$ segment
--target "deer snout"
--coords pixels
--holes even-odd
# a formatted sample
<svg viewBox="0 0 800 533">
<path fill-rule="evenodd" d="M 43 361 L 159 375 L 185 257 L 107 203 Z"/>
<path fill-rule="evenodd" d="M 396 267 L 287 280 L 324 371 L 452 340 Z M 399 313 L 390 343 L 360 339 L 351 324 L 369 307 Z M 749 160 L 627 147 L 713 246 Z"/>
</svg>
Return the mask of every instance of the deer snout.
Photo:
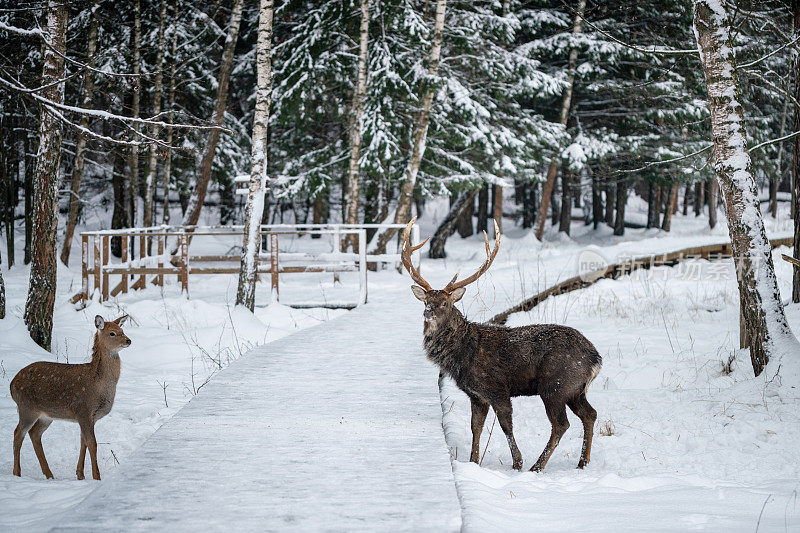
<svg viewBox="0 0 800 533">
<path fill-rule="evenodd" d="M 125 341 L 125 346 L 130 346 L 132 342 L 131 339 L 126 337 L 124 343 Z"/>
<path fill-rule="evenodd" d="M 431 320 L 435 317 L 434 316 L 433 310 L 427 307 L 426 307 L 423 314 L 425 320 Z"/>
</svg>

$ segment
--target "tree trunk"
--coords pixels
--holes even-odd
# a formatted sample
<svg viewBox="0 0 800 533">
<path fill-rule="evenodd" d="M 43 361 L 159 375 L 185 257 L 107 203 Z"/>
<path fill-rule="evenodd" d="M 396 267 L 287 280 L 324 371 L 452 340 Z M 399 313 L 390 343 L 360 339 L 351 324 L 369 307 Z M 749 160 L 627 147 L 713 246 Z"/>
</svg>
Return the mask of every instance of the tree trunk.
<svg viewBox="0 0 800 533">
<path fill-rule="evenodd" d="M 503 205 L 503 191 L 502 186 L 498 185 L 493 185 L 493 217 L 496 222 L 502 231 Z"/>
<path fill-rule="evenodd" d="M 272 82 L 271 59 L 271 44 L 273 24 L 273 0 L 260 0 L 260 7 L 257 44 L 257 92 L 252 139 L 251 168 L 250 183 L 245 213 L 244 234 L 236 304 L 245 306 L 252 311 L 254 310 L 258 262 L 261 240 L 259 236 L 264 204 L 267 194 L 267 134 L 271 102 Z M 239 12 L 241 13 L 241 1 L 239 0 Z"/>
<path fill-rule="evenodd" d="M 236 44 L 238 37 L 242 14 L 243 0 L 234 0 L 231 17 L 221 60 L 217 91 L 215 108 L 211 121 L 215 126 L 221 126 L 224 118 L 228 93 L 228 89 Z M 218 144 L 220 135 L 220 129 L 214 129 L 210 132 L 199 170 L 199 174 L 196 178 L 189 203 L 183 218 L 183 225 L 196 225 L 199 220 L 201 210 L 203 206 L 211 174 L 216 148 Z"/>
<path fill-rule="evenodd" d="M 474 208 L 474 199 L 475 195 L 472 195 L 473 201 L 467 203 L 461 211 L 457 224 L 458 226 L 457 230 L 461 238 L 466 238 L 474 234 L 473 221 L 472 221 L 475 209 Z"/>
<path fill-rule="evenodd" d="M 111 229 L 119 229 L 127 227 L 127 214 L 126 193 L 125 156 L 121 149 L 113 152 L 114 160 L 111 179 L 113 190 L 113 208 L 111 222 Z M 116 257 L 121 257 L 121 237 L 112 237 L 110 245 L 111 253 Z"/>
<path fill-rule="evenodd" d="M 60 258 L 63 264 L 68 266 L 72 242 L 81 206 L 80 189 L 84 168 L 87 137 L 84 131 L 79 131 L 77 135 L 69 201 L 69 211 L 64 241 Z M 87 64 L 93 68 L 95 62 L 98 33 L 98 19 L 96 12 L 99 8 L 99 1 L 95 0 L 91 10 L 91 17 L 87 41 Z M 86 70 L 84 81 L 82 104 L 83 108 L 90 108 L 93 99 L 94 85 L 93 74 L 90 70 Z M 81 128 L 88 129 L 89 123 L 89 115 L 83 114 L 80 122 Z"/>
<path fill-rule="evenodd" d="M 543 190 L 542 199 L 537 217 L 535 235 L 537 239 L 541 240 L 545 229 L 545 221 L 547 217 L 548 206 L 555 182 L 560 155 L 557 151 L 551 160 Z M 562 97 L 562 101 L 559 122 L 565 128 L 568 122 L 578 58 L 578 48 L 576 47 L 570 50 L 566 83 Z M 572 34 L 577 35 L 582 33 L 583 19 L 587 0 L 580 0 L 575 15 Z"/>
<path fill-rule="evenodd" d="M 477 232 L 487 231 L 488 227 L 488 213 L 489 191 L 489 185 L 483 185 L 480 189 L 478 195 L 478 204 L 477 227 Z"/>
<path fill-rule="evenodd" d="M 161 112 L 161 104 L 163 88 L 163 72 L 165 52 L 165 33 L 167 6 L 166 0 L 160 0 L 158 39 L 156 65 L 156 73 L 153 88 L 153 115 L 158 116 Z M 148 227 L 153 226 L 154 206 L 154 192 L 156 184 L 159 146 L 152 142 L 149 147 L 149 158 L 145 183 L 143 211 L 143 226 Z M 155 140 L 159 135 L 159 126 L 152 124 L 150 135 Z"/>
<path fill-rule="evenodd" d="M 140 100 L 141 80 L 139 76 L 141 67 L 140 43 L 141 39 L 141 11 L 140 0 L 135 0 L 134 7 L 134 31 L 132 35 L 133 64 L 132 69 L 135 76 L 131 79 L 132 89 L 132 116 L 138 119 L 140 112 Z M 132 227 L 137 226 L 137 197 L 139 193 L 139 146 L 132 146 L 130 150 L 128 168 L 128 178 L 126 184 L 126 194 L 127 226 Z M 138 132 L 139 125 L 135 123 L 130 125 L 134 131 Z M 134 134 L 133 139 L 138 141 L 139 137 Z"/>
<path fill-rule="evenodd" d="M 605 197 L 606 201 L 605 206 L 605 221 L 608 226 L 613 227 L 614 225 L 614 211 L 616 200 L 614 193 L 614 184 L 610 183 L 606 183 L 605 192 Z"/>
<path fill-rule="evenodd" d="M 431 108 L 435 92 L 434 80 L 438 72 L 443 36 L 446 5 L 446 0 L 437 0 L 435 21 L 428 62 L 427 78 L 424 82 L 424 91 L 419 112 L 415 120 L 411 153 L 408 163 L 405 170 L 394 218 L 394 224 L 406 224 L 410 219 L 410 214 L 416 180 L 425 150 Z M 375 251 L 380 254 L 385 252 L 388 243 L 396 233 L 396 229 L 388 229 L 378 236 Z"/>
<path fill-rule="evenodd" d="M 571 193 L 572 189 L 571 184 L 572 171 L 565 166 L 562 170 L 562 194 L 559 231 L 568 235 L 570 234 L 572 202 Z"/>
<path fill-rule="evenodd" d="M 27 265 L 31 263 L 33 228 L 34 222 L 33 211 L 34 181 L 34 175 L 36 167 L 36 158 L 30 158 L 26 165 L 24 177 L 24 198 L 25 220 L 24 264 Z M 27 133 L 24 133 L 24 140 L 23 138 L 24 148 L 23 153 L 26 160 L 31 149 L 30 143 L 30 139 Z"/>
<path fill-rule="evenodd" d="M 592 179 L 591 183 L 592 191 L 592 215 L 593 229 L 597 229 L 603 217 L 603 209 L 602 198 L 598 179 L 592 172 Z"/>
<path fill-rule="evenodd" d="M 671 223 L 671 218 L 674 213 L 677 202 L 678 187 L 678 183 L 674 182 L 671 187 L 669 196 L 668 205 L 664 212 L 664 215 L 662 225 L 662 229 L 666 231 L 670 231 Z"/>
<path fill-rule="evenodd" d="M 784 350 L 800 348 L 787 323 L 781 303 L 773 266 L 771 247 L 767 238 L 761 214 L 756 185 L 752 175 L 744 127 L 744 113 L 740 103 L 738 76 L 735 67 L 728 16 L 721 4 L 711 0 L 694 0 L 694 26 L 707 87 L 714 147 L 714 167 L 723 193 L 741 302 L 741 308 L 747 342 L 755 375 L 761 373 L 771 357 Z M 712 202 L 711 211 L 716 207 Z"/>
<path fill-rule="evenodd" d="M 656 214 L 656 187 L 652 181 L 648 181 L 648 212 L 647 219 L 646 228 L 650 228 L 657 227 L 658 223 L 657 222 L 658 220 Z"/>
<path fill-rule="evenodd" d="M 776 173 L 773 179 L 770 180 L 770 197 L 769 210 L 772 217 L 776 219 L 778 206 L 777 195 L 778 189 L 782 179 L 783 174 L 782 170 L 783 150 L 784 143 L 778 143 L 777 162 L 777 166 Z M 784 101 L 779 137 L 783 137 L 785 134 L 786 118 L 787 120 L 789 98 L 785 98 Z"/>
<path fill-rule="evenodd" d="M 695 216 L 698 216 L 702 213 L 703 201 L 705 193 L 705 181 L 699 180 L 695 183 L 694 200 L 694 210 Z"/>
<path fill-rule="evenodd" d="M 464 192 L 460 194 L 457 200 L 451 207 L 447 215 L 441 223 L 432 237 L 430 242 L 429 257 L 432 259 L 446 258 L 445 245 L 447 239 L 454 231 L 458 222 L 461 212 L 471 204 L 474 204 L 475 197 L 478 193 L 478 190 Z"/>
<path fill-rule="evenodd" d="M 795 258 L 800 259 L 800 137 L 795 137 L 793 141 L 793 153 L 791 179 L 791 201 L 790 214 L 794 221 L 793 252 Z M 800 99 L 800 54 L 795 53 L 793 66 L 794 86 L 794 100 Z M 794 267 L 793 272 L 792 299 L 793 303 L 800 303 L 800 268 Z M 792 0 L 794 36 L 800 36 L 800 0 Z M 794 106 L 794 131 L 800 131 L 800 107 Z"/>
<path fill-rule="evenodd" d="M 689 204 L 691 200 L 690 195 L 691 197 L 691 184 L 687 183 L 684 188 L 683 214 L 683 216 L 688 216 Z"/>
<path fill-rule="evenodd" d="M 166 143 L 170 146 L 167 150 L 164 168 L 163 185 L 163 194 L 162 223 L 168 225 L 170 221 L 170 214 L 169 197 L 171 177 L 173 152 L 171 147 L 173 140 L 173 128 L 176 88 L 176 83 L 175 70 L 177 59 L 177 43 L 178 31 L 174 27 L 172 30 L 171 43 L 168 106 L 167 125 Z M 178 14 L 178 0 L 172 0 L 172 12 L 173 20 L 177 20 Z"/>
<path fill-rule="evenodd" d="M 2 273 L 0 270 L 0 320 L 5 318 L 6 313 L 5 311 L 6 303 L 5 288 Z"/>
<path fill-rule="evenodd" d="M 51 346 L 53 312 L 56 289 L 57 255 L 56 237 L 57 233 L 57 203 L 62 135 L 62 124 L 43 104 L 40 108 L 40 140 L 37 158 L 36 176 L 34 182 L 34 228 L 35 238 L 32 243 L 32 260 L 29 287 L 24 318 L 31 337 L 39 346 L 49 351 Z M 68 6 L 59 0 L 48 0 L 47 37 L 52 48 L 45 48 L 41 81 L 42 86 L 51 85 L 40 92 L 43 97 L 57 104 L 63 104 L 65 83 L 57 80 L 63 80 L 65 72 L 63 55 L 66 51 L 66 33 Z"/>
<path fill-rule="evenodd" d="M 717 194 L 719 185 L 716 179 L 712 179 L 708 181 L 707 187 L 707 191 L 709 219 L 709 225 L 712 229 L 716 226 L 717 220 Z"/>
<path fill-rule="evenodd" d="M 616 217 L 614 225 L 614 235 L 620 236 L 624 235 L 625 227 L 625 209 L 627 198 L 627 180 L 623 179 L 619 179 L 616 185 Z"/>
<path fill-rule="evenodd" d="M 353 96 L 349 129 L 350 151 L 348 169 L 347 201 L 346 224 L 358 224 L 360 187 L 359 179 L 360 169 L 360 153 L 362 136 L 361 125 L 364 103 L 367 87 L 367 68 L 369 37 L 368 32 L 370 19 L 369 6 L 369 0 L 360 0 L 361 13 L 357 81 Z M 357 235 L 353 234 L 346 236 L 343 251 L 353 250 L 357 252 Z"/>
</svg>

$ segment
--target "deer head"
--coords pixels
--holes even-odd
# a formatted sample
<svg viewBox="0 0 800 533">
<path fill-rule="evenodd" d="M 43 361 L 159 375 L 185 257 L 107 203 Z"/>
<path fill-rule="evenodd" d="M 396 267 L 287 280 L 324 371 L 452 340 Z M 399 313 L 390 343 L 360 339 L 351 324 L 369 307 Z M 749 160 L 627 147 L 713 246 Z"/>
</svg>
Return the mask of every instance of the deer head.
<svg viewBox="0 0 800 533">
<path fill-rule="evenodd" d="M 125 335 L 121 327 L 130 316 L 124 315 L 113 321 L 105 321 L 102 316 L 98 315 L 95 318 L 95 325 L 97 329 L 96 338 L 96 344 L 105 351 L 112 354 L 118 354 L 119 350 L 131 345 L 131 340 Z"/>
<path fill-rule="evenodd" d="M 410 232 L 416 220 L 416 216 L 409 222 L 404 231 L 401 258 L 403 264 L 416 284 L 411 287 L 414 296 L 425 304 L 424 318 L 427 326 L 435 326 L 445 320 L 455 312 L 460 314 L 453 305 L 463 297 L 467 285 L 475 281 L 488 270 L 498 253 L 501 237 L 499 226 L 495 220 L 495 248 L 491 250 L 486 232 L 484 231 L 486 254 L 487 258 L 478 270 L 470 276 L 458 281 L 458 272 L 446 286 L 440 290 L 433 289 L 413 265 L 411 258 L 411 254 L 426 244 L 430 237 L 426 238 L 422 243 L 413 246 L 410 242 Z"/>
</svg>

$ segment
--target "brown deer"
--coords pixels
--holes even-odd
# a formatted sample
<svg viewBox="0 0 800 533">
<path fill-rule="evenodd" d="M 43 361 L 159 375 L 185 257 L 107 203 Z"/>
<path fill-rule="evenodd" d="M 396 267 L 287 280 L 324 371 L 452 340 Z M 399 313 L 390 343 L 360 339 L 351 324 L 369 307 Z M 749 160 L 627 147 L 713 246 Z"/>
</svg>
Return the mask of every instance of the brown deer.
<svg viewBox="0 0 800 533">
<path fill-rule="evenodd" d="M 540 395 L 552 428 L 549 441 L 531 471 L 542 471 L 569 425 L 566 412 L 566 405 L 579 417 L 583 425 L 583 445 L 578 468 L 583 468 L 590 460 L 593 429 L 597 414 L 586 398 L 587 389 L 601 368 L 602 360 L 594 346 L 577 330 L 562 325 L 538 324 L 512 328 L 469 322 L 454 305 L 464 296 L 466 286 L 476 280 L 488 270 L 499 250 L 501 235 L 495 220 L 495 249 L 490 251 L 488 237 L 484 231 L 487 259 L 473 275 L 458 281 L 458 274 L 441 290 L 435 290 L 426 282 L 412 263 L 411 254 L 423 246 L 428 239 L 413 247 L 409 241 L 410 230 L 416 219 L 412 219 L 404 230 L 402 261 L 415 283 L 411 288 L 415 296 L 424 303 L 424 347 L 428 358 L 456 382 L 457 386 L 470 398 L 472 415 L 471 426 L 473 436 L 470 461 L 478 463 L 480 437 L 489 407 L 493 408 L 510 447 L 514 469 L 521 470 L 524 461 L 513 436 L 511 397 Z"/>
<path fill-rule="evenodd" d="M 94 319 L 97 330 L 95 334 L 91 362 L 83 364 L 70 364 L 47 362 L 36 362 L 20 370 L 10 384 L 11 396 L 17 405 L 19 420 L 13 439 L 14 458 L 13 475 L 21 476 L 20 453 L 25 434 L 29 433 L 32 443 L 43 473 L 48 479 L 53 477 L 44 454 L 41 437 L 54 419 L 74 421 L 80 425 L 81 435 L 81 446 L 76 473 L 79 480 L 84 478 L 84 465 L 87 447 L 90 453 L 93 478 L 99 480 L 100 476 L 97 458 L 97 444 L 94 431 L 96 421 L 108 414 L 112 408 L 120 372 L 119 350 L 131 345 L 131 341 L 120 328 L 129 316 L 125 315 L 111 322 L 107 322 L 98 314 Z"/>
</svg>

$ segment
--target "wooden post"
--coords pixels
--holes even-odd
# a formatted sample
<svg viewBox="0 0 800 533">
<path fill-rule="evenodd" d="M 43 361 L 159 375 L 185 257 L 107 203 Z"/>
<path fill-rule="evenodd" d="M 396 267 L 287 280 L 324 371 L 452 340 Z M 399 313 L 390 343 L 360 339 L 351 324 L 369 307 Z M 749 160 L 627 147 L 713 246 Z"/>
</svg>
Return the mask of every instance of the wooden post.
<svg viewBox="0 0 800 533">
<path fill-rule="evenodd" d="M 81 278 L 82 280 L 81 285 L 82 295 L 81 302 L 87 302 L 89 295 L 89 281 L 88 283 L 89 256 L 88 235 L 82 234 L 81 237 L 81 245 L 82 265 Z"/>
<path fill-rule="evenodd" d="M 278 247 L 278 233 L 269 233 L 270 245 L 270 255 L 271 287 L 271 301 L 275 302 L 279 302 L 279 270 Z"/>
<path fill-rule="evenodd" d="M 122 263 L 127 263 L 128 259 L 128 249 L 129 239 L 128 235 L 123 235 L 121 238 L 121 259 Z M 123 273 L 122 276 L 121 289 L 123 294 L 127 294 L 128 290 L 128 277 L 129 277 L 127 273 Z M 127 264 L 125 268 L 129 268 Z"/>
<path fill-rule="evenodd" d="M 366 251 L 366 231 L 363 227 L 358 230 L 358 243 L 359 265 L 359 282 L 360 292 L 359 305 L 367 303 L 368 292 L 367 289 L 367 274 Z"/>
<path fill-rule="evenodd" d="M 188 298 L 189 261 L 188 250 L 189 244 L 188 236 L 184 233 L 182 233 L 179 238 L 181 259 L 181 272 L 180 276 L 181 282 L 181 291 L 186 293 Z"/>
<path fill-rule="evenodd" d="M 158 268 L 161 269 L 164 267 L 163 256 L 165 245 L 165 235 L 159 235 L 158 237 L 157 252 L 159 257 L 158 260 Z M 164 277 L 163 273 L 159 273 L 157 277 L 157 284 L 162 287 L 164 286 Z"/>
<path fill-rule="evenodd" d="M 139 248 L 140 266 L 147 266 L 145 260 L 147 256 L 147 239 L 145 236 L 145 232 L 141 231 L 139 238 Z M 142 274 L 138 280 L 138 284 L 142 289 L 146 289 L 146 275 Z"/>
<path fill-rule="evenodd" d="M 101 256 L 100 239 L 99 235 L 94 234 L 93 238 L 94 242 L 93 244 L 94 252 L 94 282 L 93 291 L 100 290 L 101 288 Z"/>
<path fill-rule="evenodd" d="M 102 251 L 103 255 L 102 260 L 103 264 L 102 283 L 102 300 L 104 301 L 108 300 L 109 296 L 109 277 L 106 272 L 106 268 L 108 264 L 109 260 L 109 239 L 108 235 L 104 235 L 101 237 L 102 241 Z"/>
</svg>

